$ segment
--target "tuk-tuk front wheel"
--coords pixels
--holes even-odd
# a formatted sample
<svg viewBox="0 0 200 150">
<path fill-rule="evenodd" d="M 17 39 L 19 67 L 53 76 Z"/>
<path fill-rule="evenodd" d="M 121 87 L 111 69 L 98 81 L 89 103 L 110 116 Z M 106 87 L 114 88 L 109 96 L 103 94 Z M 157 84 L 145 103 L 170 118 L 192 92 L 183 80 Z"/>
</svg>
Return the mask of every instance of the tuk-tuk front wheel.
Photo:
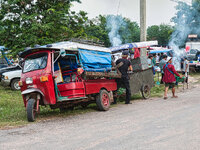
<svg viewBox="0 0 200 150">
<path fill-rule="evenodd" d="M 27 105 L 27 118 L 29 122 L 34 122 L 35 120 L 37 110 L 36 106 L 37 108 L 36 101 L 36 100 L 31 98 L 31 99 L 28 100 Z"/>
<path fill-rule="evenodd" d="M 98 106 L 99 110 L 103 111 L 107 111 L 109 109 L 110 105 L 110 99 L 109 94 L 106 90 L 102 89 L 104 90 L 101 90 L 99 94 L 97 95 L 96 100 L 97 108 Z"/>
</svg>

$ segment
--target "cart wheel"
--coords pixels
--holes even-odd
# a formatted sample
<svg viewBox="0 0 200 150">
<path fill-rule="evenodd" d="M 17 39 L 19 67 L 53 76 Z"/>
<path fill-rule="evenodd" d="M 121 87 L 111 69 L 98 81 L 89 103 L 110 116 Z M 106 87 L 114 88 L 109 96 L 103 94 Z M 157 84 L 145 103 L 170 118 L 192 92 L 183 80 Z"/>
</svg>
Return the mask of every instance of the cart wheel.
<svg viewBox="0 0 200 150">
<path fill-rule="evenodd" d="M 109 109 L 110 105 L 110 100 L 109 93 L 105 90 L 101 90 L 99 94 L 97 95 L 96 100 L 97 108 L 98 106 L 99 110 L 103 111 L 107 111 Z"/>
<path fill-rule="evenodd" d="M 142 96 L 144 99 L 148 99 L 150 96 L 151 95 L 150 88 L 148 85 L 143 85 L 141 89 Z"/>
<path fill-rule="evenodd" d="M 35 121 L 36 113 L 36 103 L 35 99 L 29 99 L 27 105 L 27 118 L 29 122 L 34 122 Z"/>
</svg>

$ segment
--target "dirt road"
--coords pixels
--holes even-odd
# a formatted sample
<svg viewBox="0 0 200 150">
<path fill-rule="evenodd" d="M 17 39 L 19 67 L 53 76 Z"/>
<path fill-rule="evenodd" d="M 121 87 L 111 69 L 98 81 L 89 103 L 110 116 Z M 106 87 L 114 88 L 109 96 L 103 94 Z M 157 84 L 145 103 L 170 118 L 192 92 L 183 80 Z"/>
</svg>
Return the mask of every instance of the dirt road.
<svg viewBox="0 0 200 150">
<path fill-rule="evenodd" d="M 200 150 L 200 109 L 199 86 L 183 93 L 179 93 L 179 99 L 172 99 L 164 100 L 160 98 L 158 99 L 142 100 L 134 101 L 132 105 L 124 105 L 122 104 L 115 107 L 106 112 L 93 112 L 69 117 L 31 124 L 25 127 L 7 130 L 0 130 L 0 150 L 9 150 L 13 149 L 20 150 L 36 150 L 34 149 L 49 150 L 53 149 L 66 150 Z"/>
</svg>

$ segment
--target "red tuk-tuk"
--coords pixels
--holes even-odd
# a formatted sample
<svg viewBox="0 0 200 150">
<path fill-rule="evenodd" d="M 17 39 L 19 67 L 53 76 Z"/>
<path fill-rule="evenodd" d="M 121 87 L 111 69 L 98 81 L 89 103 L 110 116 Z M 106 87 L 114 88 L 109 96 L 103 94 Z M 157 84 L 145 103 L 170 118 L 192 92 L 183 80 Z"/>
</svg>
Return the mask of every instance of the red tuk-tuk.
<svg viewBox="0 0 200 150">
<path fill-rule="evenodd" d="M 26 108 L 27 112 L 27 119 L 31 122 L 35 120 L 35 116 L 39 111 L 39 105 L 43 106 L 48 105 L 53 109 L 58 108 L 61 110 L 72 108 L 77 105 L 82 105 L 84 106 L 95 101 L 100 111 L 101 110 L 108 110 L 113 99 L 113 91 L 117 90 L 117 85 L 114 79 L 110 78 L 117 75 L 117 73 L 111 71 L 111 57 L 110 50 L 103 47 L 83 44 L 72 42 L 60 42 L 54 44 L 32 48 L 24 51 L 19 55 L 24 59 L 23 65 L 23 69 L 21 77 L 19 84 L 21 88 L 21 93 L 23 97 L 24 104 Z"/>
</svg>

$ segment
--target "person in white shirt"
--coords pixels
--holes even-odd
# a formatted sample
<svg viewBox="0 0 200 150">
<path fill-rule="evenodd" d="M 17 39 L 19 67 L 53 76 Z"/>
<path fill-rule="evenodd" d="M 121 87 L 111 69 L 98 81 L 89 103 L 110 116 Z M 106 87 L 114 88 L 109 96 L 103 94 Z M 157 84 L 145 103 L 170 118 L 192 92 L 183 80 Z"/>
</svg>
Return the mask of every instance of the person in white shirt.
<svg viewBox="0 0 200 150">
<path fill-rule="evenodd" d="M 189 63 L 187 59 L 187 57 L 182 58 L 184 59 L 183 66 L 183 75 L 185 75 L 186 81 L 186 83 L 188 83 L 188 79 L 189 69 Z"/>
</svg>

